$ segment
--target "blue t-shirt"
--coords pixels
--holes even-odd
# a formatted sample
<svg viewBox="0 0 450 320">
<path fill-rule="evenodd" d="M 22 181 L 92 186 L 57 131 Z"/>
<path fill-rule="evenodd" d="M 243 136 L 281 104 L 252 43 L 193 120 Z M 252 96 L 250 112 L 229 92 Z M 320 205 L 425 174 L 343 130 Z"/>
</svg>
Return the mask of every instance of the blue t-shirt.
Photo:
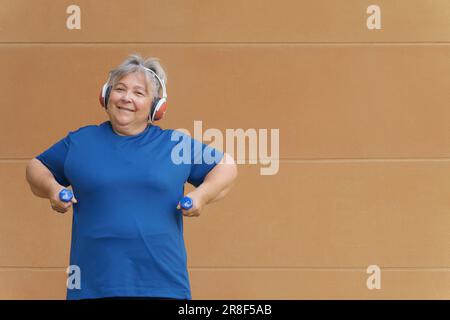
<svg viewBox="0 0 450 320">
<path fill-rule="evenodd" d="M 78 203 L 73 204 L 73 214 L 70 265 L 79 267 L 81 288 L 67 289 L 67 299 L 95 298 L 117 296 L 140 296 L 191 299 L 190 283 L 187 268 L 187 258 L 183 235 L 183 218 L 181 210 L 177 210 L 176 206 L 184 194 L 184 184 L 188 182 L 198 187 L 222 157 L 222 152 L 174 130 L 164 130 L 154 125 L 148 126 L 142 133 L 131 136 L 121 136 L 113 131 L 110 121 L 98 125 L 90 125 L 71 132 L 64 138 L 36 157 L 51 171 L 58 183 L 65 186 L 71 185 Z M 209 155 L 209 161 L 202 161 L 202 154 Z"/>
</svg>

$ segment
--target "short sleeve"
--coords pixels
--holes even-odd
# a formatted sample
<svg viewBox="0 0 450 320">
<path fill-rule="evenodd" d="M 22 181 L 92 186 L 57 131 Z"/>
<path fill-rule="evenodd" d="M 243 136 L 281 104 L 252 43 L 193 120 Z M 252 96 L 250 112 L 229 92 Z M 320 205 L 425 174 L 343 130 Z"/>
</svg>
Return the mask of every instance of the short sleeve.
<svg viewBox="0 0 450 320">
<path fill-rule="evenodd" d="M 69 135 L 56 143 L 48 149 L 42 153 L 35 157 L 40 160 L 50 171 L 53 175 L 58 183 L 66 187 L 70 185 L 70 183 L 65 175 L 64 170 L 64 164 L 66 159 L 70 144 L 70 140 Z"/>
<path fill-rule="evenodd" d="M 197 140 L 191 138 L 191 168 L 189 177 L 187 181 L 196 187 L 203 183 L 204 180 L 208 173 L 221 161 L 223 157 L 223 153 L 217 149 L 207 145 Z"/>
</svg>

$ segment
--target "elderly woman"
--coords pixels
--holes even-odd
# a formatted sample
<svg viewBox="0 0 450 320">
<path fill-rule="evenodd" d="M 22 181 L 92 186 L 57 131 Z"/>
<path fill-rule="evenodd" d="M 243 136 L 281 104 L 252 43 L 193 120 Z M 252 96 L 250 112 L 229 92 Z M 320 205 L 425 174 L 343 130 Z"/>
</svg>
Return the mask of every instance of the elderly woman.
<svg viewBox="0 0 450 320">
<path fill-rule="evenodd" d="M 186 252 L 183 235 L 183 217 L 197 217 L 206 205 L 223 197 L 228 193 L 237 175 L 237 169 L 232 157 L 174 130 L 164 130 L 152 123 L 164 115 L 165 89 L 166 74 L 157 59 L 151 58 L 144 60 L 138 55 L 131 55 L 118 67 L 111 71 L 109 78 L 102 91 L 101 101 L 110 120 L 97 125 L 87 125 L 72 132 L 28 163 L 26 173 L 27 181 L 36 196 L 50 199 L 52 209 L 63 214 L 73 207 L 73 217 L 70 262 L 71 266 L 78 266 L 80 271 L 80 287 L 67 289 L 67 299 L 83 299 L 121 297 L 191 299 Z M 184 186 L 187 181 L 197 188 L 186 195 L 192 199 L 193 207 L 187 210 L 180 208 L 180 200 L 184 195 Z M 74 197 L 68 203 L 59 199 L 60 191 L 71 185 Z M 184 159 L 188 156 L 191 161 L 180 162 L 174 149 L 180 142 L 190 147 L 182 149 Z M 197 161 L 205 154 L 211 155 L 215 161 Z"/>
</svg>

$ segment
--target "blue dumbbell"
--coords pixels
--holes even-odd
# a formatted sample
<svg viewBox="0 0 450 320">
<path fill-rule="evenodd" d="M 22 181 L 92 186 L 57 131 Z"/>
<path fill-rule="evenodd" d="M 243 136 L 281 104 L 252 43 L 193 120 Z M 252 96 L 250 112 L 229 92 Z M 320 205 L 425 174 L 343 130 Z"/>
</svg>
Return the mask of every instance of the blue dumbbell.
<svg viewBox="0 0 450 320">
<path fill-rule="evenodd" d="M 180 204 L 181 208 L 183 208 L 185 210 L 189 210 L 193 205 L 193 200 L 189 197 L 186 196 L 181 199 Z"/>
<path fill-rule="evenodd" d="M 69 202 L 73 198 L 73 194 L 71 190 L 67 189 L 62 189 L 59 194 L 59 199 L 64 202 Z"/>
</svg>

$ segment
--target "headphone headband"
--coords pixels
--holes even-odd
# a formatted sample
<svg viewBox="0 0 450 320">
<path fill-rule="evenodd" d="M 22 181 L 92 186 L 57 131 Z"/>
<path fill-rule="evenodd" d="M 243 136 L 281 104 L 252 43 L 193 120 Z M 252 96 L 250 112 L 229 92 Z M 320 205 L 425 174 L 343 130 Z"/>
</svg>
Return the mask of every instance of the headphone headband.
<svg viewBox="0 0 450 320">
<path fill-rule="evenodd" d="M 144 66 L 142 66 L 144 69 L 152 73 L 157 79 L 161 85 L 162 89 L 162 98 L 163 98 L 167 99 L 166 87 L 164 81 L 157 75 L 155 71 Z"/>
</svg>

